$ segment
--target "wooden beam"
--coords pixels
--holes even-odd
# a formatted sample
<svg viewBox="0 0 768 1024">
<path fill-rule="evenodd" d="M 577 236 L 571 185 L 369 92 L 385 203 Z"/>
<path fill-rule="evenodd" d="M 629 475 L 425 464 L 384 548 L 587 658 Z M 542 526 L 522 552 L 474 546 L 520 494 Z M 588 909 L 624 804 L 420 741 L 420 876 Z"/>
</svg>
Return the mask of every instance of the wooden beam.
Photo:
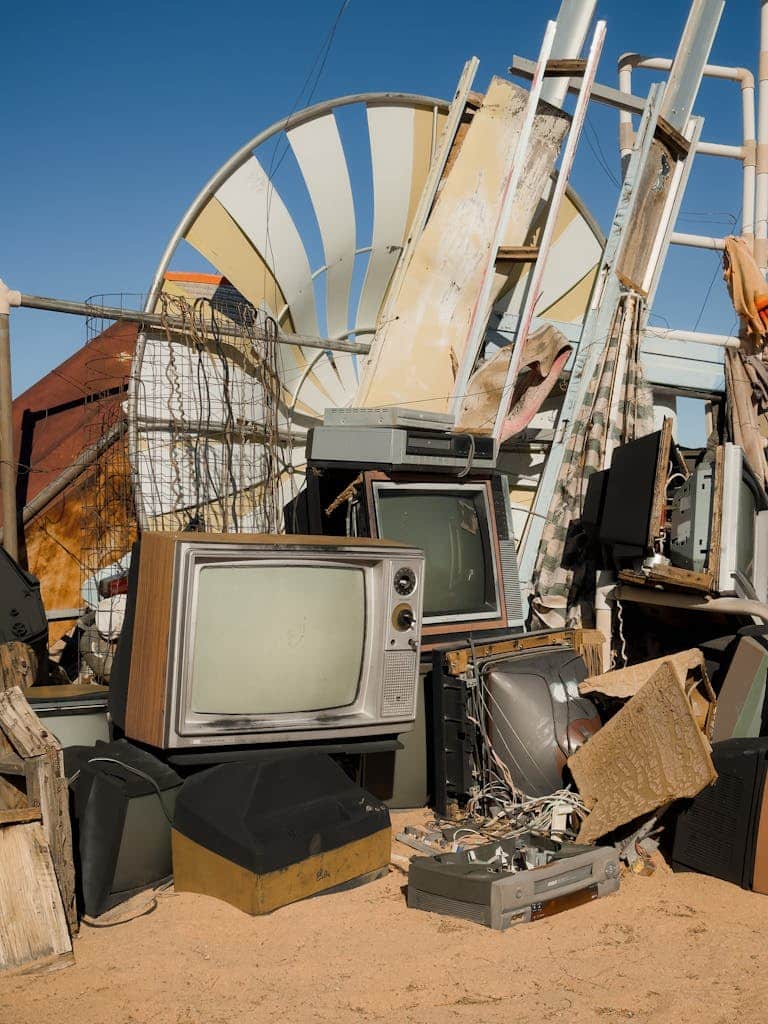
<svg viewBox="0 0 768 1024">
<path fill-rule="evenodd" d="M 16 808 L 4 810 L 0 809 L 0 827 L 4 826 L 36 821 L 41 821 L 42 817 L 41 811 L 39 807 L 29 807 L 27 808 Z"/>
<path fill-rule="evenodd" d="M 587 61 L 584 59 L 552 59 L 546 62 L 544 73 L 544 77 L 576 77 L 583 76 L 587 66 Z"/>
<path fill-rule="evenodd" d="M 498 250 L 497 257 L 497 261 L 533 262 L 537 259 L 539 252 L 539 246 L 515 246 L 501 245 Z"/>
</svg>

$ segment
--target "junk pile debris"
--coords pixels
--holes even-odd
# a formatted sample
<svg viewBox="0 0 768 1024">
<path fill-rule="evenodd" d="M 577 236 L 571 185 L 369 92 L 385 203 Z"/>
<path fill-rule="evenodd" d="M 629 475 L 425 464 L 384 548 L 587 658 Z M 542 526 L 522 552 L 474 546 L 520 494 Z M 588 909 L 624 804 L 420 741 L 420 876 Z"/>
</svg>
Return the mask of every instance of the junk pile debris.
<svg viewBox="0 0 768 1024">
<path fill-rule="evenodd" d="M 694 109 L 707 64 L 723 4 L 695 1 L 664 87 L 636 96 L 596 81 L 607 25 L 599 20 L 587 40 L 595 0 L 565 0 L 534 63 L 515 57 L 511 70 L 528 88 L 494 74 L 484 93 L 472 90 L 479 61 L 467 61 L 451 103 L 399 93 L 355 95 L 299 111 L 258 138 L 290 146 L 305 182 L 326 262 L 314 268 L 278 173 L 265 172 L 258 145 L 224 164 L 175 234 L 215 265 L 216 275 L 169 271 L 170 245 L 142 310 L 66 302 L 0 288 L 0 470 L 4 550 L 0 556 L 0 971 L 50 970 L 71 963 L 78 924 L 117 923 L 145 910 L 167 886 L 221 900 L 249 914 L 279 914 L 288 903 L 375 882 L 393 866 L 409 875 L 404 906 L 504 930 L 619 893 L 622 872 L 651 873 L 660 858 L 768 894 L 768 511 L 765 241 L 750 232 L 768 219 L 745 156 L 744 235 L 719 241 L 742 338 L 651 328 L 649 316 L 670 243 L 713 245 L 673 231 L 703 127 Z M 20 305 L 116 322 L 64 366 L 72 380 L 98 363 L 103 389 L 41 383 L 10 405 L 9 310 Z M 622 116 L 623 179 L 607 240 L 568 182 L 590 103 L 617 106 Z M 337 107 L 363 107 L 374 194 L 360 199 L 335 122 Z M 429 806 L 429 825 L 408 825 L 392 839 L 389 810 Z M 698 400 L 702 419 L 694 445 L 677 399 Z M 362 244 L 354 204 L 373 210 L 371 237 Z M 368 264 L 353 313 L 353 266 L 362 253 Z M 69 424 L 64 441 L 50 437 L 52 416 Z"/>
</svg>

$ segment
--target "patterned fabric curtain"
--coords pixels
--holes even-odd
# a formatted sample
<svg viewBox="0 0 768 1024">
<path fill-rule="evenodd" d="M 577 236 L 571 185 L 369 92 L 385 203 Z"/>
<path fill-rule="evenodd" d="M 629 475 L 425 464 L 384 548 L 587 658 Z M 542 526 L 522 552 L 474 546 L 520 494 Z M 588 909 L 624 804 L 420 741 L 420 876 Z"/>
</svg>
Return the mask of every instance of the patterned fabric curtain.
<svg viewBox="0 0 768 1024">
<path fill-rule="evenodd" d="M 533 608 L 534 619 L 543 628 L 588 625 L 593 621 L 596 567 L 587 553 L 586 544 L 580 542 L 579 523 L 589 475 L 608 466 L 614 447 L 653 431 L 653 397 L 645 379 L 639 357 L 641 323 L 644 318 L 645 304 L 637 294 L 628 293 L 622 299 L 600 360 L 590 381 L 582 406 L 575 412 L 572 432 L 567 445 L 545 524 L 535 570 Z"/>
</svg>

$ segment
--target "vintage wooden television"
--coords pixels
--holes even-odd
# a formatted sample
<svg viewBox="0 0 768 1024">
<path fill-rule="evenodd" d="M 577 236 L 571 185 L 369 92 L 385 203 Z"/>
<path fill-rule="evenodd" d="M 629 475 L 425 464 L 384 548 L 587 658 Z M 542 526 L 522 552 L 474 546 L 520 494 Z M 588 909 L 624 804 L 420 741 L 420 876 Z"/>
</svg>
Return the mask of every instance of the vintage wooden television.
<svg viewBox="0 0 768 1024">
<path fill-rule="evenodd" d="M 132 559 L 126 619 L 110 681 L 112 718 L 129 739 L 164 749 L 307 743 L 332 740 L 340 744 L 363 737 L 392 737 L 412 728 L 416 709 L 423 588 L 424 555 L 418 549 L 382 540 L 321 537 L 185 533 L 144 533 Z"/>
</svg>

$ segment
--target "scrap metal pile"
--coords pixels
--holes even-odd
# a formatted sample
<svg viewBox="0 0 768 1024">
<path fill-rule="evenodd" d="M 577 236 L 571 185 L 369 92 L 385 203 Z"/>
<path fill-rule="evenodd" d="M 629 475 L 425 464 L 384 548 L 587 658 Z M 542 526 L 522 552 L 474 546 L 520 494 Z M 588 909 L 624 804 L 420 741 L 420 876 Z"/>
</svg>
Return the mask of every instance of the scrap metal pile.
<svg viewBox="0 0 768 1024">
<path fill-rule="evenodd" d="M 131 312 L 1 291 L 6 307 L 24 305 L 136 323 L 131 369 L 120 372 L 115 336 L 100 338 L 104 387 L 81 396 L 104 412 L 80 418 L 73 432 L 109 422 L 108 437 L 91 439 L 65 473 L 19 504 L 18 465 L 35 470 L 35 388 L 17 401 L 15 449 L 7 416 L 0 425 L 4 544 L 0 567 L 0 917 L 0 970 L 48 969 L 69 964 L 78 924 L 125 920 L 162 885 L 219 898 L 252 915 L 383 876 L 393 864 L 408 872 L 408 906 L 503 930 L 615 892 L 624 869 L 650 874 L 658 856 L 768 894 L 768 503 L 765 449 L 768 408 L 768 115 L 754 168 L 754 84 L 748 71 L 707 65 L 723 0 L 694 0 L 674 60 L 622 57 L 620 92 L 596 81 L 607 24 L 590 27 L 596 0 L 564 0 L 534 63 L 516 57 L 509 71 L 530 81 L 527 89 L 494 75 L 483 94 L 473 91 L 478 60 L 467 62 L 451 103 L 407 94 L 365 94 L 311 107 L 263 132 L 224 164 L 185 215 L 164 255 L 143 310 Z M 743 235 L 722 240 L 727 286 L 742 325 L 739 338 L 651 328 L 648 320 L 670 244 L 712 245 L 673 231 L 697 151 L 733 156 L 704 141 L 695 102 L 703 75 L 742 83 Z M 620 109 L 623 182 L 606 239 L 568 183 L 590 102 Z M 335 112 L 356 105 L 373 160 L 373 225 L 360 244 L 355 192 Z M 263 169 L 258 150 L 268 140 L 289 152 L 303 179 L 321 244 L 311 247 L 276 178 Z M 428 806 L 432 822 L 406 827 L 395 839 L 421 855 L 408 861 L 391 848 L 390 809 Z M 181 241 L 194 246 L 220 273 L 191 275 L 169 268 Z M 680 398 L 701 402 L 702 434 L 695 448 L 681 441 Z M 662 69 L 668 77 L 642 98 L 631 93 L 630 67 Z M 11 384 L 0 357 L 0 407 Z M 62 570 L 61 549 L 79 564 L 75 576 Z M 48 652 L 45 614 L 59 626 Z M 365 260 L 354 312 L 353 278 Z"/>
</svg>

